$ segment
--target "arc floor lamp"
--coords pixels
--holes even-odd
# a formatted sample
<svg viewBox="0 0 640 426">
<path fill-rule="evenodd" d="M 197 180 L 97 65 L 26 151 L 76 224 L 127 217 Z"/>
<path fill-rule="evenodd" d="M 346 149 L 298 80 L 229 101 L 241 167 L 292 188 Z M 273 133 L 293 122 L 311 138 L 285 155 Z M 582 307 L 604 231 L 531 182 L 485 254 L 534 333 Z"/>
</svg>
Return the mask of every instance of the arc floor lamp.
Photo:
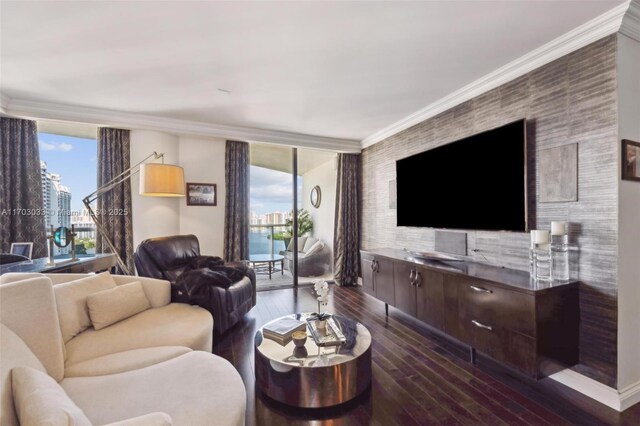
<svg viewBox="0 0 640 426">
<path fill-rule="evenodd" d="M 164 154 L 154 152 L 140 162 L 126 170 L 84 198 L 83 203 L 96 226 L 97 231 L 111 251 L 116 255 L 117 264 L 125 274 L 131 275 L 131 272 L 117 251 L 91 204 L 99 198 L 140 172 L 139 194 L 144 196 L 167 197 L 180 197 L 185 195 L 184 169 L 179 166 L 164 163 Z M 163 161 L 160 163 L 147 162 L 159 159 Z"/>
</svg>

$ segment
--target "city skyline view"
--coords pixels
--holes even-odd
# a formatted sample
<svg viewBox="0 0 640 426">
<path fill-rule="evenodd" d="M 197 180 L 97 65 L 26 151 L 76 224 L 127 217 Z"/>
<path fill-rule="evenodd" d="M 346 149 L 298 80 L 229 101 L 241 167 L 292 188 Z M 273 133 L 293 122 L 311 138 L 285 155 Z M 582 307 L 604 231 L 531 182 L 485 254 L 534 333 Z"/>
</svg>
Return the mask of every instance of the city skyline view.
<svg viewBox="0 0 640 426">
<path fill-rule="evenodd" d="M 71 195 L 71 210 L 80 212 L 84 209 L 83 198 L 97 189 L 96 169 L 97 165 L 97 143 L 95 139 L 89 139 L 45 133 L 38 133 L 40 160 L 46 162 L 48 171 L 60 175 L 62 184 L 70 189 Z"/>
<path fill-rule="evenodd" d="M 259 216 L 277 212 L 291 212 L 293 209 L 292 177 L 291 173 L 250 165 L 250 212 Z M 302 208 L 302 177 L 298 176 L 297 184 L 298 196 L 298 208 Z"/>
</svg>

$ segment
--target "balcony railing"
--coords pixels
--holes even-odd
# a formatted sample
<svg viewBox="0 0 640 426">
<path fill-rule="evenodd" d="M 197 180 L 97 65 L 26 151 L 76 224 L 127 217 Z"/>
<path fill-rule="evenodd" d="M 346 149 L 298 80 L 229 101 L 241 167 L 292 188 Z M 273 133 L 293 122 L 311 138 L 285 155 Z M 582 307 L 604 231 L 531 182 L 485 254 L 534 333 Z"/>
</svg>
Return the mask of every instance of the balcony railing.
<svg viewBox="0 0 640 426">
<path fill-rule="evenodd" d="M 284 224 L 270 224 L 258 225 L 252 224 L 250 227 L 250 236 L 249 240 L 250 248 L 250 254 L 278 254 L 279 251 L 286 250 L 286 246 L 283 240 L 276 240 L 277 234 L 291 231 L 291 226 Z"/>
</svg>

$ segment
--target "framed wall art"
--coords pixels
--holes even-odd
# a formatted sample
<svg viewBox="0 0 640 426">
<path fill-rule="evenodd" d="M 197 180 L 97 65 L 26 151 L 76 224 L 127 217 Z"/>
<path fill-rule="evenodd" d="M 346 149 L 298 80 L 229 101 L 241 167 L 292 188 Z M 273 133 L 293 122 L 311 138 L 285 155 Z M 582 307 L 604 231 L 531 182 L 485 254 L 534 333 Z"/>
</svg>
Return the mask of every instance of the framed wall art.
<svg viewBox="0 0 640 426">
<path fill-rule="evenodd" d="M 208 183 L 187 183 L 186 193 L 187 203 L 188 206 L 217 206 L 217 185 Z"/>
<path fill-rule="evenodd" d="M 624 139 L 626 140 L 622 140 L 622 179 L 627 180 L 640 181 L 640 142 L 637 142 Z"/>
</svg>

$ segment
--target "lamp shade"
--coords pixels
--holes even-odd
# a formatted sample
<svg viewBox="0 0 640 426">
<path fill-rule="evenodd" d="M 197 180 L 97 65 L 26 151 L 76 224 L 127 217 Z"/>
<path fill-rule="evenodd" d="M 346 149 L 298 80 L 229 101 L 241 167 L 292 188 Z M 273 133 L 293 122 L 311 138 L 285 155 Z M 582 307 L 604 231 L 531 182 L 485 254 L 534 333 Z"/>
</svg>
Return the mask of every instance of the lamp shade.
<svg viewBox="0 0 640 426">
<path fill-rule="evenodd" d="M 182 167 L 166 164 L 150 163 L 140 165 L 140 180 L 139 193 L 146 196 L 169 197 L 177 197 L 185 195 L 185 190 L 184 171 Z"/>
</svg>

